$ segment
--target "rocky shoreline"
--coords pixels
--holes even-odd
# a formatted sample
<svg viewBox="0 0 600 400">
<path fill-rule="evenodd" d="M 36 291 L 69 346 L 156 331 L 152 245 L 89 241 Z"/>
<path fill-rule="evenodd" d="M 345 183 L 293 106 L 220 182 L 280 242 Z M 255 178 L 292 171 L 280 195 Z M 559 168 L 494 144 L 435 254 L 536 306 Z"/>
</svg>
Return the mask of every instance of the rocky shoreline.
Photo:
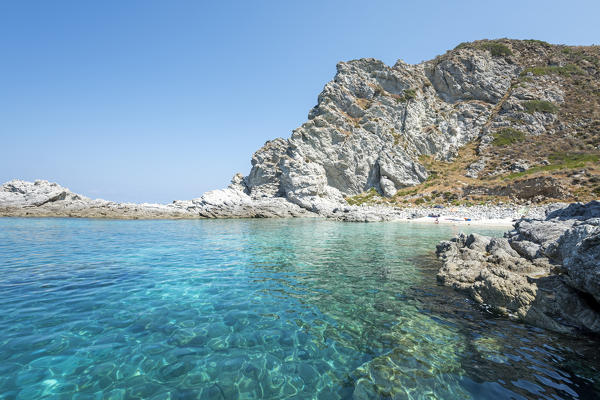
<svg viewBox="0 0 600 400">
<path fill-rule="evenodd" d="M 437 248 L 437 255 L 444 262 L 437 276 L 440 283 L 468 293 L 473 300 L 490 310 L 504 316 L 557 332 L 571 334 L 589 333 L 600 334 L 600 201 L 593 201 L 586 204 L 574 203 L 560 209 L 550 210 L 545 218 L 526 218 L 519 220 L 511 231 L 506 233 L 503 238 L 492 238 L 475 234 L 466 235 L 461 234 L 449 241 L 441 242 Z"/>
<path fill-rule="evenodd" d="M 235 180 L 228 188 L 209 192 L 196 199 L 163 204 L 151 204 L 117 203 L 99 199 L 94 200 L 75 193 L 57 184 L 46 181 L 29 182 L 17 180 L 8 182 L 0 187 L 0 216 L 21 217 L 67 217 L 129 219 L 267 218 L 307 217 L 350 222 L 401 221 L 436 223 L 515 226 L 501 238 L 492 238 L 474 234 L 467 235 L 461 234 L 449 241 L 441 242 L 437 248 L 437 256 L 444 262 L 437 276 L 440 283 L 468 293 L 475 301 L 493 312 L 543 328 L 562 333 L 577 334 L 583 332 L 600 333 L 600 202 L 530 206 L 508 205 L 453 206 L 444 208 L 420 207 L 359 206 L 322 200 L 317 207 L 304 208 L 281 197 L 252 198 L 243 191 Z"/>
<path fill-rule="evenodd" d="M 462 44 L 435 59 L 411 66 L 399 60 L 393 66 L 368 58 L 338 63 L 336 74 L 319 95 L 317 105 L 309 111 L 307 120 L 286 139 L 278 138 L 268 141 L 252 155 L 250 173 L 235 175 L 227 188 L 208 192 L 196 199 L 175 201 L 170 204 L 136 204 L 94 200 L 47 181 L 28 182 L 16 180 L 4 184 L 0 191 L 0 215 L 144 219 L 153 218 L 226 218 L 321 217 L 344 221 L 427 220 L 429 215 L 440 215 L 439 223 L 483 222 L 505 225 L 520 217 L 542 218 L 547 206 L 524 207 L 518 204 L 595 200 L 600 190 L 600 151 L 594 114 L 571 106 L 592 95 L 578 91 L 573 76 L 588 77 L 587 85 L 597 82 L 597 69 L 588 60 L 600 60 L 597 47 L 577 48 L 552 45 L 542 42 L 503 39 Z M 496 204 L 500 206 L 447 207 L 450 204 Z"/>
<path fill-rule="evenodd" d="M 55 183 L 41 180 L 33 182 L 14 180 L 0 186 L 0 216 L 11 217 L 69 217 L 123 219 L 186 219 L 209 218 L 276 218 L 299 217 L 322 218 L 351 222 L 406 221 L 438 223 L 511 225 L 514 220 L 526 216 L 534 218 L 542 217 L 549 206 L 489 205 L 464 207 L 456 206 L 441 208 L 416 206 L 403 208 L 379 205 L 363 206 L 349 205 L 342 201 L 338 202 L 324 199 L 316 205 L 304 208 L 281 197 L 252 198 L 243 191 L 235 180 L 227 189 L 211 191 L 196 199 L 175 201 L 171 204 L 129 203 L 120 203 L 99 199 L 92 199 L 76 193 Z"/>
</svg>

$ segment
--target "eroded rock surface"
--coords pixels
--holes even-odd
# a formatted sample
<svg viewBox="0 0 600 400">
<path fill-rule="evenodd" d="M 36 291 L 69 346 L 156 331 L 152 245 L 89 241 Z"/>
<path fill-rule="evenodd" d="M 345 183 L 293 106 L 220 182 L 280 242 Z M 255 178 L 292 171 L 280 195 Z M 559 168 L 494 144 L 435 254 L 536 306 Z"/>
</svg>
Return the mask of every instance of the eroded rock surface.
<svg viewBox="0 0 600 400">
<path fill-rule="evenodd" d="M 321 203 L 319 197 L 338 201 L 344 196 L 352 196 L 374 188 L 384 196 L 393 196 L 398 189 L 423 182 L 429 175 L 418 159 L 420 155 L 433 155 L 439 159 L 451 159 L 459 147 L 479 136 L 490 116 L 494 106 L 510 87 L 511 78 L 518 75 L 520 67 L 503 58 L 493 57 L 488 52 L 467 49 L 442 62 L 432 61 L 412 66 L 399 60 L 392 68 L 375 59 L 363 59 L 338 63 L 336 75 L 319 96 L 318 103 L 309 113 L 308 121 L 294 131 L 290 139 L 278 139 L 268 142 L 253 155 L 251 173 L 244 179 L 252 198 L 278 195 L 304 207 Z"/>
<path fill-rule="evenodd" d="M 58 184 L 40 180 L 33 182 L 14 180 L 0 186 L 0 216 L 43 217 L 78 217 L 132 219 L 177 218 L 249 218 L 320 217 L 341 221 L 354 222 L 366 222 L 411 220 L 440 214 L 459 222 L 465 222 L 465 216 L 474 221 L 481 220 L 502 220 L 519 218 L 524 211 L 523 207 L 515 205 L 492 205 L 448 208 L 444 209 L 417 206 L 400 208 L 381 205 L 353 206 L 319 197 L 314 201 L 305 203 L 303 208 L 283 197 L 262 197 L 254 198 L 249 195 L 242 176 L 238 174 L 233 179 L 228 188 L 206 192 L 203 196 L 190 200 L 177 200 L 170 204 L 150 204 L 118 203 L 99 199 L 94 200 L 82 195 L 74 193 Z M 548 206 L 527 207 L 528 216 L 543 216 Z M 306 198 L 299 197 L 301 202 Z"/>
<path fill-rule="evenodd" d="M 443 265 L 438 274 L 438 279 L 440 283 L 466 292 L 477 302 L 503 315 L 554 331 L 566 333 L 589 332 L 600 333 L 600 201 L 593 201 L 586 204 L 576 203 L 548 213 L 546 219 L 523 219 L 515 224 L 515 229 L 505 234 L 505 238 L 492 238 L 474 234 L 467 235 L 461 234 L 450 241 L 441 242 L 437 249 L 438 257 L 443 260 Z"/>
<path fill-rule="evenodd" d="M 53 217 L 80 217 L 130 219 L 181 218 L 234 218 L 315 216 L 314 214 L 282 198 L 269 198 L 253 200 L 245 193 L 241 178 L 236 176 L 228 188 L 208 192 L 196 199 L 183 201 L 175 201 L 171 204 L 151 204 L 119 203 L 98 199 L 92 199 L 72 192 L 56 183 L 40 180 L 33 182 L 14 180 L 0 186 L 0 216 Z"/>
</svg>

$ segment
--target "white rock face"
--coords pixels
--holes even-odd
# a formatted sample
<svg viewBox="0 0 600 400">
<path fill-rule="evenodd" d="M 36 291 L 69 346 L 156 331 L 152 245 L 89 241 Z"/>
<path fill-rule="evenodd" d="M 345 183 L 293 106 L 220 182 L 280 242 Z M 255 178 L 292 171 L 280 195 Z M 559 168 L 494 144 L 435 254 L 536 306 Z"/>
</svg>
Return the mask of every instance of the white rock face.
<svg viewBox="0 0 600 400">
<path fill-rule="evenodd" d="M 13 180 L 3 185 L 0 194 L 0 202 L 5 206 L 13 206 L 36 207 L 53 202 L 61 200 L 65 200 L 73 202 L 81 201 L 82 203 L 90 199 L 75 194 L 55 183 L 51 183 L 47 181 L 38 180 L 34 182 L 30 182 L 18 180 Z"/>
<path fill-rule="evenodd" d="M 173 205 L 121 203 L 117 203 L 100 199 L 95 200 L 72 192 L 68 189 L 57 184 L 43 180 L 32 182 L 14 180 L 4 184 L 0 188 L 0 215 L 17 216 L 49 216 L 135 219 L 142 218 L 184 218 L 189 217 L 189 213 Z"/>
<path fill-rule="evenodd" d="M 434 60 L 417 65 L 409 65 L 399 60 L 392 68 L 375 59 L 364 59 L 338 63 L 336 75 L 319 96 L 317 106 L 310 111 L 308 121 L 294 131 L 290 139 L 278 139 L 268 142 L 253 155 L 251 172 L 245 179 L 249 194 L 254 198 L 269 196 L 285 196 L 295 203 L 304 205 L 306 197 L 327 197 L 334 201 L 343 196 L 355 195 L 374 188 L 385 196 L 392 196 L 398 189 L 425 181 L 427 173 L 418 156 L 427 155 L 446 160 L 454 156 L 458 148 L 482 134 L 484 126 L 492 114 L 492 109 L 511 87 L 511 78 L 518 76 L 521 68 L 500 57 L 493 57 L 486 51 L 471 49 L 458 50 L 455 55 L 440 62 Z"/>
</svg>

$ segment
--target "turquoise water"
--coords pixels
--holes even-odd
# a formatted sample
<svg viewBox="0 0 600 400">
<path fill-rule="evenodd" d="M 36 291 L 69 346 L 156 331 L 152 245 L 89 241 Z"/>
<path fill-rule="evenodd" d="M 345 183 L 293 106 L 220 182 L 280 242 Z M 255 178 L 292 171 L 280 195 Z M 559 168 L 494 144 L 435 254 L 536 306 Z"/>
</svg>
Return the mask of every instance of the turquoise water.
<svg viewBox="0 0 600 400">
<path fill-rule="evenodd" d="M 435 284 L 437 264 L 432 252 L 437 242 L 457 234 L 457 227 L 400 223 L 359 224 L 304 220 L 108 221 L 65 219 L 0 219 L 0 399 L 275 399 L 286 398 L 309 399 L 419 399 L 598 398 L 600 391 L 598 342 L 587 339 L 575 340 L 488 315 L 459 294 Z M 482 233 L 500 235 L 502 230 L 478 230 Z"/>
</svg>

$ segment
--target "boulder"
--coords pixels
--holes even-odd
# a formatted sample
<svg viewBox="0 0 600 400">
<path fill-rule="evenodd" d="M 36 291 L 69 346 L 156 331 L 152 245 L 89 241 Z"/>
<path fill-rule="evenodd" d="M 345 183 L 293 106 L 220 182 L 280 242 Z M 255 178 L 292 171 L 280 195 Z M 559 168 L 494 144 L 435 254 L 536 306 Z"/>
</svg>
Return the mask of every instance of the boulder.
<svg viewBox="0 0 600 400">
<path fill-rule="evenodd" d="M 474 234 L 467 236 L 462 234 L 449 241 L 441 242 L 437 247 L 437 255 L 443 262 L 437 277 L 440 283 L 468 293 L 476 302 L 502 315 L 554 331 L 573 334 L 585 332 L 600 333 L 600 220 L 597 216 L 598 202 L 594 201 L 586 204 L 575 204 L 549 213 L 545 219 L 533 220 L 522 220 L 516 223 L 513 231 L 506 233 L 504 238 L 492 238 Z"/>
</svg>

